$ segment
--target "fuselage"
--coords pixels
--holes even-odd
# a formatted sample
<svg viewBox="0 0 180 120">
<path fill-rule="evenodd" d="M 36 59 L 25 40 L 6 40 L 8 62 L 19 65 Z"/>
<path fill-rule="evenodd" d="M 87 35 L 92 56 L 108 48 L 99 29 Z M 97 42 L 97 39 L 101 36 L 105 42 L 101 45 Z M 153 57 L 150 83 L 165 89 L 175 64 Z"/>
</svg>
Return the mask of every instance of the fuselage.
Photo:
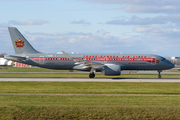
<svg viewBox="0 0 180 120">
<path fill-rule="evenodd" d="M 77 59 L 89 61 L 91 61 L 104 64 L 114 64 L 119 65 L 121 66 L 121 70 L 161 70 L 170 69 L 174 67 L 174 64 L 173 64 L 169 61 L 163 57 L 157 55 L 147 54 L 68 54 L 71 56 Z M 61 70 L 77 70 L 88 71 L 91 69 L 85 68 L 82 65 L 76 64 L 75 63 L 73 60 L 66 57 L 62 54 L 47 54 L 39 53 L 37 54 L 27 54 L 23 55 L 22 53 L 21 55 L 15 54 L 18 56 L 24 57 L 28 58 L 26 60 L 22 60 L 13 58 L 7 58 L 13 61 L 19 62 L 35 66 L 52 69 Z M 97 70 L 97 71 L 102 69 L 102 66 L 101 66 L 95 70 Z"/>
</svg>

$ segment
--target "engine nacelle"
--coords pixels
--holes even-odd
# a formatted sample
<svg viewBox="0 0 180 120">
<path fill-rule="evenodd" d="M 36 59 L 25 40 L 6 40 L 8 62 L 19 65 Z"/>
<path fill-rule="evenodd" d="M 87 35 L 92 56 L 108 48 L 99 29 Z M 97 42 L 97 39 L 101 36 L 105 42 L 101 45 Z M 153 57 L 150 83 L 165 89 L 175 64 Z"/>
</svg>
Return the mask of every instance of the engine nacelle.
<svg viewBox="0 0 180 120">
<path fill-rule="evenodd" d="M 110 76 L 116 75 L 120 75 L 121 73 L 121 66 L 120 65 L 110 64 L 105 64 L 104 69 L 104 71 L 105 75 Z"/>
</svg>

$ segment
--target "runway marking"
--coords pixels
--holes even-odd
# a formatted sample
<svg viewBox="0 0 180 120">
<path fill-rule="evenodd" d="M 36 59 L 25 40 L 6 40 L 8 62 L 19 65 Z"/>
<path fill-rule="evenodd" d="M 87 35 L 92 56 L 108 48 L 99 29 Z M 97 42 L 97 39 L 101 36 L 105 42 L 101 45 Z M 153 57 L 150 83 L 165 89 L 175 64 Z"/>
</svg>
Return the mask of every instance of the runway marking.
<svg viewBox="0 0 180 120">
<path fill-rule="evenodd" d="M 5 95 L 9 96 L 12 95 L 27 96 L 180 96 L 180 95 L 167 95 L 153 94 L 35 94 L 31 93 L 33 94 L 29 93 L 0 93 L 0 95 Z"/>
</svg>

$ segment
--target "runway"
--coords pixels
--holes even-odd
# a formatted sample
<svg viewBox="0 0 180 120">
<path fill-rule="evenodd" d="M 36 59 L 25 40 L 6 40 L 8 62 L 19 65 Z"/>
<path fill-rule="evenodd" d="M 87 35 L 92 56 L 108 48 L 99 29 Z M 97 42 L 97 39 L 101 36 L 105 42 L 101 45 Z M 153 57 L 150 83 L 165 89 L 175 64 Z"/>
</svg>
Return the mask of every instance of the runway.
<svg viewBox="0 0 180 120">
<path fill-rule="evenodd" d="M 120 72 L 123 74 L 158 74 L 158 72 L 154 70 L 150 71 L 146 71 L 140 70 L 141 71 L 133 70 L 124 70 Z M 14 73 L 27 73 L 31 74 L 38 73 L 52 73 L 50 74 L 64 73 L 79 74 L 89 74 L 89 72 L 61 72 L 57 71 L 59 72 L 0 72 L 1 73 L 5 74 Z M 180 72 L 174 72 L 166 71 L 162 71 L 161 74 L 180 74 Z M 100 72 L 96 72 L 96 74 L 103 74 Z"/>
<path fill-rule="evenodd" d="M 96 78 L 92 79 L 88 78 L 0 78 L 0 81 L 3 82 L 12 81 L 16 82 L 25 81 L 29 81 L 44 82 L 158 82 L 175 83 L 173 82 L 179 83 L 180 81 L 180 80 L 178 77 L 177 79 L 175 78 L 154 79 L 155 78 L 149 79 L 150 78 L 145 79 L 144 77 L 144 79 L 138 78 L 130 78 L 132 79 L 126 78 Z"/>
</svg>

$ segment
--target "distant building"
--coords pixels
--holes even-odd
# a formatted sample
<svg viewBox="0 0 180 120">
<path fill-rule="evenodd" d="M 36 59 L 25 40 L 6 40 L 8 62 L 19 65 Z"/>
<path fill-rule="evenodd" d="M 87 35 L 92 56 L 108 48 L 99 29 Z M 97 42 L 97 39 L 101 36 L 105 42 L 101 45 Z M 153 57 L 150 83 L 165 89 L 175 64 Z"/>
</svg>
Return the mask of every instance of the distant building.
<svg viewBox="0 0 180 120">
<path fill-rule="evenodd" d="M 14 67 L 31 67 L 31 65 L 29 65 L 21 63 L 15 62 L 14 65 Z"/>
<path fill-rule="evenodd" d="M 173 64 L 177 65 L 180 65 L 180 57 L 172 57 L 167 60 L 170 60 Z"/>
</svg>

